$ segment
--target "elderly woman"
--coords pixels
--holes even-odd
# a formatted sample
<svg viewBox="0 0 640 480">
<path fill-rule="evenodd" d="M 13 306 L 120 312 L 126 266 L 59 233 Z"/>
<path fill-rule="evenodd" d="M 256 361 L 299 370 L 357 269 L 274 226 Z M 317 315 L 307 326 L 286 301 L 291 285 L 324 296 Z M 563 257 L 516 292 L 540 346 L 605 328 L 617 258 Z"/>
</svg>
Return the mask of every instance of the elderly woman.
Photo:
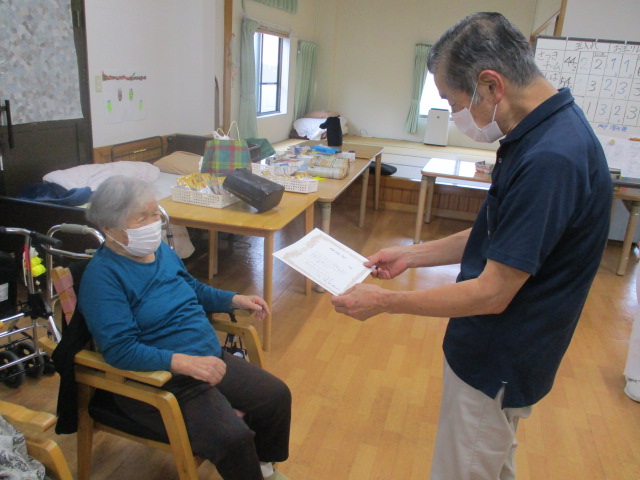
<svg viewBox="0 0 640 480">
<path fill-rule="evenodd" d="M 240 480 L 285 479 L 284 475 L 273 470 L 272 463 L 287 460 L 291 411 L 291 396 L 288 387 L 274 376 L 242 359 L 224 352 L 205 312 L 229 312 L 234 309 L 252 310 L 259 320 L 268 315 L 268 306 L 262 298 L 215 289 L 198 281 L 188 273 L 179 257 L 161 239 L 160 215 L 152 184 L 125 177 L 112 177 L 103 182 L 93 195 L 87 218 L 105 234 L 106 240 L 89 263 L 83 276 L 79 294 L 79 307 L 96 342 L 108 363 L 118 368 L 140 371 L 169 370 L 175 375 L 163 388 L 175 394 L 181 407 L 194 454 L 212 461 L 223 478 Z M 154 431 L 163 432 L 164 428 L 157 410 L 131 399 L 117 397 L 116 401 L 127 415 Z"/>
</svg>

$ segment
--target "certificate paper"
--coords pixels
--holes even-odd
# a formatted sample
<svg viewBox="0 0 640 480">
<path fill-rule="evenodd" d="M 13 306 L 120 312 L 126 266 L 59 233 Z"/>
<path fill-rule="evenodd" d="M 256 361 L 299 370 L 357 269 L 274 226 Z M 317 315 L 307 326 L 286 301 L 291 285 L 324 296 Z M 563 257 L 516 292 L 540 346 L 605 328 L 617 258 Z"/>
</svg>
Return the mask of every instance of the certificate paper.
<svg viewBox="0 0 640 480">
<path fill-rule="evenodd" d="M 361 282 L 370 274 L 372 268 L 367 268 L 363 264 L 367 259 L 316 228 L 297 242 L 272 254 L 334 295 L 340 295 L 354 285 Z"/>
</svg>

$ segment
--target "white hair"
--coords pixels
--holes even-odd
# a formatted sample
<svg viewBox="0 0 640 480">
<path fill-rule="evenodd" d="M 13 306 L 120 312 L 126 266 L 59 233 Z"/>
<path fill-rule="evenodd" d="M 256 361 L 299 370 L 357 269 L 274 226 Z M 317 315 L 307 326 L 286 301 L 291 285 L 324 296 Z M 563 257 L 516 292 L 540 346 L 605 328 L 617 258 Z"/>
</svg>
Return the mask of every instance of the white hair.
<svg viewBox="0 0 640 480">
<path fill-rule="evenodd" d="M 122 176 L 113 176 L 104 181 L 91 196 L 91 202 L 86 214 L 88 220 L 99 228 L 123 228 L 129 216 L 138 208 L 145 203 L 155 199 L 155 189 L 154 184 L 134 178 Z"/>
</svg>

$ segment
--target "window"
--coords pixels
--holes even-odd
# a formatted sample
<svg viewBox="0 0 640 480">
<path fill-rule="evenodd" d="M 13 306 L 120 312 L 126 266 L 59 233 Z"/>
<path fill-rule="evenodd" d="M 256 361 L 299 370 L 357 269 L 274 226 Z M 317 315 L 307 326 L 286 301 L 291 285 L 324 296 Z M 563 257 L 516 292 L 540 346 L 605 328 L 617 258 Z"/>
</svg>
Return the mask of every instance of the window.
<svg viewBox="0 0 640 480">
<path fill-rule="evenodd" d="M 256 98 L 257 114 L 262 115 L 280 113 L 283 109 L 282 99 L 283 95 L 283 75 L 284 39 L 275 35 L 264 33 L 255 33 L 256 82 Z"/>
<path fill-rule="evenodd" d="M 434 81 L 433 74 L 429 72 L 426 79 L 421 99 L 419 112 L 421 116 L 426 116 L 431 108 L 445 109 L 450 111 L 450 107 L 447 100 L 442 99 L 439 94 Z"/>
</svg>

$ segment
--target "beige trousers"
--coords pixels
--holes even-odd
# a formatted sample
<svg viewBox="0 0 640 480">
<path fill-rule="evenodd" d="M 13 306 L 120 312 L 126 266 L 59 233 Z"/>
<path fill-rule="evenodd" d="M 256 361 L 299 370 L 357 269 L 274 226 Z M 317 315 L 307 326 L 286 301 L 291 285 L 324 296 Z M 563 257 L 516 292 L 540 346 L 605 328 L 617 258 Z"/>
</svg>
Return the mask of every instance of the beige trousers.
<svg viewBox="0 0 640 480">
<path fill-rule="evenodd" d="M 624 375 L 629 379 L 640 380 L 640 307 L 636 307 L 631 333 L 629 340 L 628 352 Z M 640 267 L 636 267 L 636 283 L 637 303 L 640 304 Z"/>
<path fill-rule="evenodd" d="M 430 479 L 437 480 L 515 480 L 515 466 L 516 432 L 519 419 L 529 417 L 532 407 L 514 408 L 501 408 L 504 386 L 493 399 L 459 379 L 451 369 L 445 359 L 444 364 L 442 400 Z"/>
</svg>

